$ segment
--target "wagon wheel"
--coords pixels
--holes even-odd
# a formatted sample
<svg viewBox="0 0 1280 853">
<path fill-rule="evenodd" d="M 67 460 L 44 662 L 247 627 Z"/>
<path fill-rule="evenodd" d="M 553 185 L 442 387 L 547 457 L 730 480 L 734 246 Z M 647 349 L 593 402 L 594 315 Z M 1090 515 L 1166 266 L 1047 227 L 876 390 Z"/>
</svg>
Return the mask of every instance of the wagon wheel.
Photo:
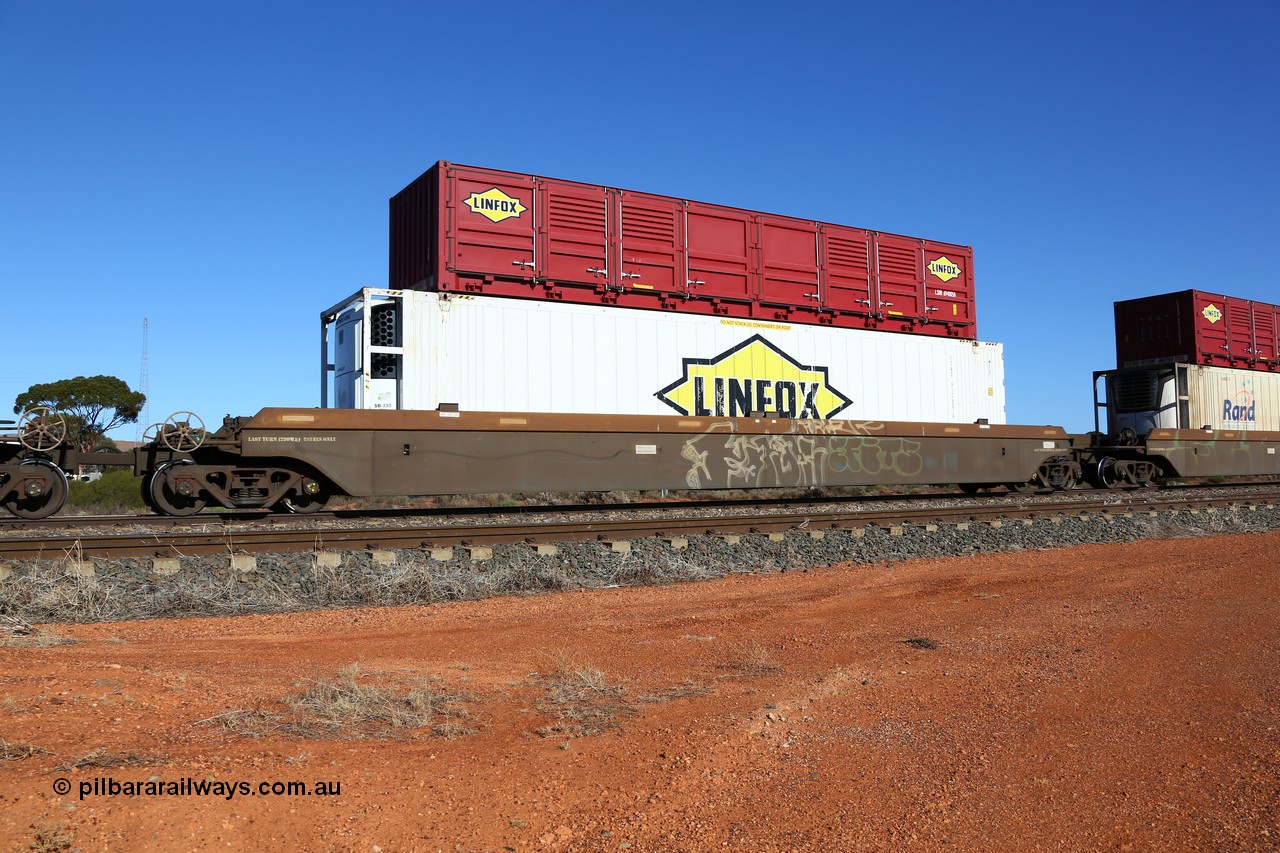
<svg viewBox="0 0 1280 853">
<path fill-rule="evenodd" d="M 276 504 L 276 508 L 294 514 L 308 514 L 316 512 L 324 507 L 330 496 L 330 490 L 318 481 L 309 477 L 303 477 L 300 482 L 298 488 L 290 493 Z"/>
<path fill-rule="evenodd" d="M 146 483 L 146 493 L 150 498 L 149 505 L 159 513 L 179 517 L 192 515 L 205 508 L 206 500 L 198 496 L 198 492 L 190 495 L 183 495 L 169 486 L 165 472 L 172 467 L 194 464 L 188 460 L 179 460 L 174 462 L 163 463 L 152 472 Z"/>
<path fill-rule="evenodd" d="M 67 429 L 65 417 L 47 407 L 35 407 L 24 412 L 19 419 L 18 424 L 19 439 L 22 445 L 31 450 L 41 452 L 49 451 L 59 446 L 66 439 Z"/>
<path fill-rule="evenodd" d="M 1006 487 L 1010 492 L 1018 494 L 1030 494 L 1038 492 L 1042 487 L 1041 479 L 1038 473 L 1029 480 L 1024 482 L 1012 483 L 1006 484 Z"/>
<path fill-rule="evenodd" d="M 160 428 L 159 435 L 166 447 L 175 452 L 189 452 L 198 448 L 203 444 L 206 434 L 204 423 L 197 415 L 188 411 L 181 411 L 169 416 Z"/>
<path fill-rule="evenodd" d="M 4 501 L 4 507 L 15 516 L 27 519 L 42 519 L 52 516 L 64 506 L 68 495 L 68 486 L 66 476 L 63 471 L 51 462 L 43 459 L 29 459 L 19 464 L 23 466 L 37 466 L 48 470 L 49 487 L 37 494 L 13 494 Z"/>
<path fill-rule="evenodd" d="M 1124 486 L 1124 475 L 1118 470 L 1116 458 L 1110 457 L 1103 457 L 1098 462 L 1096 468 L 1096 482 L 1099 487 L 1109 489 L 1118 489 Z"/>
</svg>

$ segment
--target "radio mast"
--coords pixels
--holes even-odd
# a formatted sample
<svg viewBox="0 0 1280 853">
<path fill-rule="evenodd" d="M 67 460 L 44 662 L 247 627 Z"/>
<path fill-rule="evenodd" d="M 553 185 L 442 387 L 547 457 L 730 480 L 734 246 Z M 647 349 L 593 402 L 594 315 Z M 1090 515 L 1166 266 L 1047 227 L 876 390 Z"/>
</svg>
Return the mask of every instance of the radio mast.
<svg viewBox="0 0 1280 853">
<path fill-rule="evenodd" d="M 142 335 L 141 358 L 138 386 L 137 390 L 144 395 L 147 394 L 149 381 L 148 352 L 149 317 L 144 317 L 142 327 Z M 139 414 L 135 436 L 136 442 L 141 443 L 148 423 L 149 400 L 144 400 L 143 408 Z"/>
</svg>

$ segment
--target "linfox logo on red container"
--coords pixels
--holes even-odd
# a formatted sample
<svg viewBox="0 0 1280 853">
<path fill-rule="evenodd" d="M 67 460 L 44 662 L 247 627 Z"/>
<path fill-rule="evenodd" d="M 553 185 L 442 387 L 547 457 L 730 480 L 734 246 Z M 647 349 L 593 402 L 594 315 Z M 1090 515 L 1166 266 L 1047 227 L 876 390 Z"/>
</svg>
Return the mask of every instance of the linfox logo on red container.
<svg viewBox="0 0 1280 853">
<path fill-rule="evenodd" d="M 927 268 L 930 273 L 945 282 L 955 278 L 962 274 L 962 270 L 959 266 L 944 255 L 936 259 L 928 264 Z"/>
<path fill-rule="evenodd" d="M 464 202 L 472 211 L 496 223 L 512 217 L 519 217 L 527 208 L 517 199 L 510 196 L 498 188 L 494 187 L 481 193 L 473 192 Z"/>
</svg>

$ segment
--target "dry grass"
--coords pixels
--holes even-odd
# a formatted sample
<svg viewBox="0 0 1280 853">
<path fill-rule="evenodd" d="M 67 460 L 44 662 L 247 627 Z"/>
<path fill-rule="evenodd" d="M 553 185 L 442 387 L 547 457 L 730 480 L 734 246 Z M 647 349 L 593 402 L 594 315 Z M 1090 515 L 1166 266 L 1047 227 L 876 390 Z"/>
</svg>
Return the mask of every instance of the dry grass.
<svg viewBox="0 0 1280 853">
<path fill-rule="evenodd" d="M 472 714 L 462 704 L 473 701 L 470 697 L 441 689 L 433 679 L 419 678 L 395 685 L 378 684 L 354 665 L 343 669 L 335 679 L 312 682 L 302 693 L 285 698 L 288 712 L 280 713 L 260 709 L 236 709 L 201 722 L 218 721 L 224 729 L 243 736 L 257 737 L 276 732 L 311 738 L 398 738 L 414 732 L 423 732 L 436 737 L 451 738 L 473 733 Z"/>
<path fill-rule="evenodd" d="M 76 837 L 76 833 L 62 822 L 52 823 L 44 822 L 35 827 L 35 834 L 27 849 L 36 853 L 58 853 L 72 850 Z"/>
<path fill-rule="evenodd" d="M 741 643 L 730 648 L 728 659 L 720 668 L 734 670 L 735 674 L 748 677 L 760 677 L 781 672 L 783 667 L 774 660 L 768 650 L 757 641 L 752 640 Z"/>
<path fill-rule="evenodd" d="M 554 717 L 553 723 L 539 729 L 538 733 L 544 736 L 565 735 L 571 738 L 595 734 L 617 726 L 620 718 L 630 714 L 630 706 L 624 701 L 625 689 L 610 682 L 605 672 L 593 664 L 575 662 L 566 658 L 559 661 L 551 673 L 541 677 L 540 681 L 547 693 L 536 702 L 537 709 Z"/>
<path fill-rule="evenodd" d="M 686 680 L 680 684 L 672 686 L 657 692 L 636 697 L 636 702 L 657 703 L 698 696 L 709 692 L 709 686 L 697 683 L 691 680 Z"/>
<path fill-rule="evenodd" d="M 4 738 L 0 738 L 0 761 L 18 761 L 37 755 L 45 754 L 46 750 L 38 746 L 24 743 L 11 742 Z"/>
<path fill-rule="evenodd" d="M 135 753 L 121 754 L 112 753 L 103 748 L 98 748 L 71 762 L 65 763 L 54 768 L 55 771 L 65 771 L 89 768 L 110 768 L 144 766 L 168 763 L 168 758 L 161 756 L 148 756 Z"/>
<path fill-rule="evenodd" d="M 32 560 L 6 580 L 4 600 L 0 602 L 0 618 L 27 623 L 83 623 L 150 618 L 174 618 L 280 612 L 332 607 L 375 606 L 485 599 L 493 596 L 616 586 L 660 585 L 722 576 L 726 569 L 713 560 L 694 559 L 682 552 L 637 553 L 606 556 L 591 562 L 539 555 L 525 547 L 510 547 L 480 571 L 466 558 L 440 563 L 421 556 L 405 555 L 389 567 L 354 558 L 337 567 L 306 565 L 286 572 L 267 569 L 249 580 L 214 564 L 214 558 L 196 560 L 179 574 L 161 579 L 139 574 L 127 561 L 95 560 L 95 576 L 83 577 L 67 572 L 64 560 Z"/>
<path fill-rule="evenodd" d="M 11 647 L 48 647 L 76 644 L 76 639 L 50 632 L 39 626 L 30 624 L 12 616 L 0 617 L 0 646 Z"/>
<path fill-rule="evenodd" d="M 49 632 L 41 631 L 33 635 L 22 637 L 16 637 L 0 639 L 0 646 L 15 648 L 40 648 L 73 645 L 78 641 L 73 638 L 67 637 Z"/>
</svg>

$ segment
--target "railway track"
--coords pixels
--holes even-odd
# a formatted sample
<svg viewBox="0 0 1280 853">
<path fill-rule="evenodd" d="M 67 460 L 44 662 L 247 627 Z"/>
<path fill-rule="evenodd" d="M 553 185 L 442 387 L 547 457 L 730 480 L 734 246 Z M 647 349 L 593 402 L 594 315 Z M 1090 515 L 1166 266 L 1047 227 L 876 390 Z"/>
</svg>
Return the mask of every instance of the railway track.
<svg viewBox="0 0 1280 853">
<path fill-rule="evenodd" d="M 989 522 L 1047 517 L 1200 510 L 1234 506 L 1273 506 L 1280 503 L 1280 489 L 1196 496 L 1150 491 L 1085 493 L 1048 500 L 979 500 L 944 505 L 904 506 L 833 505 L 827 500 L 822 507 L 780 507 L 748 513 L 693 511 L 685 504 L 662 504 L 662 512 L 635 513 L 635 507 L 592 508 L 593 518 L 563 518 L 581 509 L 550 508 L 533 521 L 524 516 L 498 521 L 452 519 L 425 523 L 411 519 L 402 524 L 327 526 L 318 519 L 291 517 L 297 525 L 257 524 L 230 526 L 218 520 L 180 529 L 103 530 L 99 527 L 77 532 L 0 539 L 0 559 L 56 559 L 68 556 L 120 559 L 331 550 L 414 549 L 593 540 L 623 540 L 650 537 L 684 537 L 708 534 L 763 534 L 877 526 Z M 116 516 L 114 524 L 134 523 Z"/>
<path fill-rule="evenodd" d="M 45 531 L 65 531 L 100 528 L 167 528 L 200 526 L 226 526 L 239 523 L 285 526 L 322 522 L 350 522 L 364 520 L 398 520 L 418 518 L 460 518 L 505 515 L 539 516 L 614 511 L 637 512 L 660 512 L 732 509 L 751 512 L 763 507 L 816 507 L 847 504 L 862 506 L 913 501 L 975 501 L 1000 504 L 1012 496 L 998 491 L 971 496 L 958 492 L 930 491 L 917 493 L 847 494 L 796 497 L 704 498 L 689 500 L 637 501 L 624 504 L 598 503 L 407 507 L 371 509 L 334 509 L 299 515 L 256 509 L 237 511 L 207 511 L 191 516 L 178 517 L 151 513 L 92 516 L 61 515 L 43 519 L 26 519 L 0 515 L 0 539 Z M 1208 489 L 1238 495 L 1280 493 L 1280 482 L 1253 483 L 1211 487 L 1196 483 L 1164 486 L 1158 494 L 1198 494 Z M 1022 498 L 1052 502 L 1066 498 L 1062 493 L 1047 492 Z M 1099 494 L 1107 501 L 1124 492 L 1076 492 L 1071 495 Z"/>
</svg>

